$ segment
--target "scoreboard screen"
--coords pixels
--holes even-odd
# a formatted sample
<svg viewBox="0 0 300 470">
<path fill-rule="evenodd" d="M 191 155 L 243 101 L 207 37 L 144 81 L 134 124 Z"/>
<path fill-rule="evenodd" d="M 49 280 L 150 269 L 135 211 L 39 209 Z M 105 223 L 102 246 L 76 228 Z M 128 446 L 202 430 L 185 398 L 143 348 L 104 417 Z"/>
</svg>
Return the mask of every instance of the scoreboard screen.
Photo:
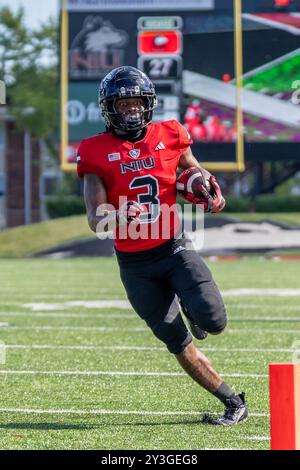
<svg viewBox="0 0 300 470">
<path fill-rule="evenodd" d="M 61 15 L 61 141 L 62 167 L 67 170 L 75 169 L 76 149 L 80 140 L 105 130 L 105 125 L 98 108 L 97 93 L 100 80 L 115 67 L 129 65 L 137 67 L 144 71 L 154 83 L 158 97 L 158 106 L 154 114 L 154 121 L 177 119 L 190 129 L 190 123 L 186 116 L 191 112 L 190 107 L 197 97 L 199 85 L 191 82 L 191 73 L 201 74 L 206 73 L 206 66 L 211 69 L 214 59 L 210 56 L 208 60 L 204 57 L 203 39 L 207 32 L 198 27 L 212 21 L 217 34 L 218 21 L 215 0 L 158 0 L 152 0 L 150 8 L 147 0 L 122 1 L 108 3 L 103 0 L 67 0 Z M 234 80 L 234 1 L 231 9 L 227 13 L 231 20 L 231 27 L 228 33 L 229 42 L 227 48 L 225 72 L 229 72 Z M 224 157 L 224 161 L 236 169 L 236 142 L 238 138 L 237 119 L 233 117 L 234 137 L 230 145 L 230 156 Z M 198 140 L 197 128 L 193 129 L 195 145 L 206 145 L 214 140 Z M 208 99 L 200 98 L 202 113 Z M 211 117 L 208 113 L 204 121 L 210 126 Z M 216 139 L 215 131 L 212 127 L 211 134 Z M 214 161 L 216 156 L 212 155 L 209 160 Z M 233 115 L 237 114 L 233 108 Z"/>
<path fill-rule="evenodd" d="M 65 9 L 61 15 L 61 144 L 62 168 L 75 169 L 76 149 L 80 140 L 105 130 L 105 125 L 98 108 L 97 95 L 99 84 L 102 78 L 115 67 L 126 65 L 137 67 L 144 71 L 154 83 L 158 97 L 158 106 L 154 116 L 154 121 L 178 119 L 186 126 L 193 138 L 195 155 L 211 169 L 235 170 L 244 171 L 244 143 L 246 147 L 246 156 L 251 153 L 259 154 L 259 144 L 294 144 L 300 142 L 300 107 L 296 105 L 300 100 L 300 16 L 292 12 L 278 13 L 269 8 L 267 13 L 260 10 L 256 13 L 250 9 L 248 1 L 177 0 L 160 0 L 155 8 L 150 9 L 147 0 L 134 0 L 128 9 L 128 2 L 117 1 L 118 8 L 104 0 L 67 0 Z M 247 9 L 241 10 L 242 2 Z"/>
</svg>

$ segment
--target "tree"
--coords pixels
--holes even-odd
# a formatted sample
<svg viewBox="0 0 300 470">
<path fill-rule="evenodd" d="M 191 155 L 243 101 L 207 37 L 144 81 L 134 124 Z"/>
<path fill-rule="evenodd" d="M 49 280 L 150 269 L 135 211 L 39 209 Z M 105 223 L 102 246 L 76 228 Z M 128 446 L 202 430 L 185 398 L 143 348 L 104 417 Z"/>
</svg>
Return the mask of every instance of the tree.
<svg viewBox="0 0 300 470">
<path fill-rule="evenodd" d="M 24 11 L 21 7 L 15 14 L 7 6 L 0 10 L 0 77 L 6 82 L 7 100 L 10 111 L 15 117 L 17 126 L 22 129 L 27 128 L 35 137 L 43 138 L 52 152 L 55 152 L 51 137 L 58 131 L 58 71 L 57 67 L 58 61 L 58 26 L 52 17 L 41 25 L 38 29 L 30 30 L 24 25 Z"/>
</svg>

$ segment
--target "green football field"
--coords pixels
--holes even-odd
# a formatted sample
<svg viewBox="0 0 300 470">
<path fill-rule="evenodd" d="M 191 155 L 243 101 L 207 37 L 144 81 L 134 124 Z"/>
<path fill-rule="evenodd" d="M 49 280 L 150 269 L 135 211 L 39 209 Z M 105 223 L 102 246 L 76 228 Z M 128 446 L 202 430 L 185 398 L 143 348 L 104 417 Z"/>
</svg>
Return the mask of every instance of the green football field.
<svg viewBox="0 0 300 470">
<path fill-rule="evenodd" d="M 116 260 L 107 258 L 54 260 L 46 259 L 0 260 L 1 315 L 0 320 L 0 360 L 1 399 L 0 410 L 0 449 L 190 449 L 269 449 L 269 426 L 268 364 L 274 362 L 291 362 L 300 337 L 300 263 L 296 261 L 269 262 L 257 257 L 235 261 L 221 261 L 208 263 L 224 296 L 230 319 L 226 332 L 218 337 L 210 337 L 198 345 L 211 359 L 215 367 L 234 388 L 237 392 L 245 391 L 250 413 L 249 420 L 233 428 L 213 427 L 200 423 L 204 412 L 221 413 L 224 407 L 182 372 L 175 359 L 152 334 L 126 303 L 125 293 L 119 280 Z"/>
</svg>

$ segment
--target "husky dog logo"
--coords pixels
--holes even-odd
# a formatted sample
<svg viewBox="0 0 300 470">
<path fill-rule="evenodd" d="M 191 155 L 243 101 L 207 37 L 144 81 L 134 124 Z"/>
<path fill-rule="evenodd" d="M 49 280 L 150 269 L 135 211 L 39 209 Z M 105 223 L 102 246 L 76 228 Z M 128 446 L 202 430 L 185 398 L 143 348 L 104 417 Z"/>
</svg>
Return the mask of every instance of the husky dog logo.
<svg viewBox="0 0 300 470">
<path fill-rule="evenodd" d="M 138 149 L 133 149 L 129 151 L 129 155 L 134 159 L 137 159 L 140 155 L 140 150 Z"/>
<path fill-rule="evenodd" d="M 83 22 L 82 28 L 79 33 L 75 36 L 71 44 L 70 53 L 70 74 L 72 78 L 97 78 L 97 80 L 105 75 L 110 71 L 115 68 L 123 65 L 124 48 L 127 44 L 128 40 L 128 36 L 126 32 L 117 28 L 109 21 L 104 19 L 100 16 L 96 16 L 88 15 Z"/>
</svg>

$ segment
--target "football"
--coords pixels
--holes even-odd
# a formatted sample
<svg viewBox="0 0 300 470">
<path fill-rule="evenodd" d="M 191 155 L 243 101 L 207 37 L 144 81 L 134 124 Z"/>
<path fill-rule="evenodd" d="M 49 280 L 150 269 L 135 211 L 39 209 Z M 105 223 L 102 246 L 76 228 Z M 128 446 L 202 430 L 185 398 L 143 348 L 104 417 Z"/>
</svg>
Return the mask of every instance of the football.
<svg viewBox="0 0 300 470">
<path fill-rule="evenodd" d="M 203 185 L 209 193 L 210 189 L 210 184 L 208 179 L 206 179 L 200 169 L 196 167 L 192 167 L 184 171 L 179 175 L 177 179 L 176 186 L 177 190 L 182 197 L 186 199 L 186 196 L 191 196 L 201 199 L 203 198 Z M 188 200 L 192 199 L 189 197 Z"/>
</svg>

